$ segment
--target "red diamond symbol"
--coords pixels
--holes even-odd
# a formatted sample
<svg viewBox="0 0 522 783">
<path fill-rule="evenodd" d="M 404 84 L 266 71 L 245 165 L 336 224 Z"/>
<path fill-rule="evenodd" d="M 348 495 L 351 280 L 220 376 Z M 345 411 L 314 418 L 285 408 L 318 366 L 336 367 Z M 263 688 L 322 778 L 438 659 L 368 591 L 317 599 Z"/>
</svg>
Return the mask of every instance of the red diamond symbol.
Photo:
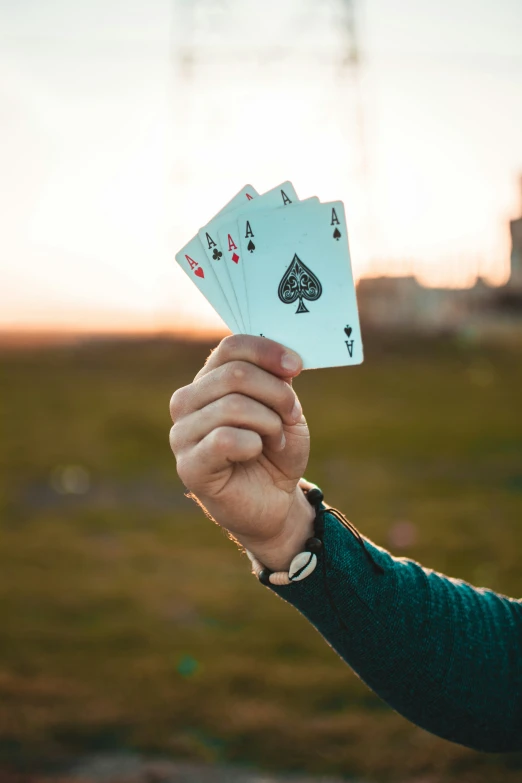
<svg viewBox="0 0 522 783">
<path fill-rule="evenodd" d="M 240 258 L 235 252 L 232 257 L 233 262 L 237 264 Z"/>
</svg>

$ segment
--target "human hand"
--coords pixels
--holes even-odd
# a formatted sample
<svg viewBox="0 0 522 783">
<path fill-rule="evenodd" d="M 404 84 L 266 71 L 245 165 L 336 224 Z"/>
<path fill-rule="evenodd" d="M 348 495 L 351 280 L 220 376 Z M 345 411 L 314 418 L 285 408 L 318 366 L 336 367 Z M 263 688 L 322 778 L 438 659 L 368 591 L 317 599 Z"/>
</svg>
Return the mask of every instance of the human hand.
<svg viewBox="0 0 522 783">
<path fill-rule="evenodd" d="M 170 407 L 173 424 L 170 434 L 171 447 L 176 458 L 178 474 L 187 488 L 218 524 L 226 529 L 242 544 L 273 570 L 286 569 L 292 558 L 312 532 L 313 511 L 297 485 L 307 465 L 310 445 L 308 427 L 291 382 L 301 371 L 302 363 L 297 354 L 266 338 L 243 335 L 225 337 L 192 382 L 172 395 Z"/>
</svg>

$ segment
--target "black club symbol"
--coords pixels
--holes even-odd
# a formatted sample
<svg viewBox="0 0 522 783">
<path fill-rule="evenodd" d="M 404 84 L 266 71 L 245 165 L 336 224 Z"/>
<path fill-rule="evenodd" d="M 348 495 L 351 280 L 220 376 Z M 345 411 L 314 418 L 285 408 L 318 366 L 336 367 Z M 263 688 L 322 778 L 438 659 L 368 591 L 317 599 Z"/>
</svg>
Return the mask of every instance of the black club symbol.
<svg viewBox="0 0 522 783">
<path fill-rule="evenodd" d="M 213 257 L 212 255 L 213 260 L 219 260 L 222 256 L 222 252 L 220 251 L 216 248 L 213 252 Z"/>
</svg>

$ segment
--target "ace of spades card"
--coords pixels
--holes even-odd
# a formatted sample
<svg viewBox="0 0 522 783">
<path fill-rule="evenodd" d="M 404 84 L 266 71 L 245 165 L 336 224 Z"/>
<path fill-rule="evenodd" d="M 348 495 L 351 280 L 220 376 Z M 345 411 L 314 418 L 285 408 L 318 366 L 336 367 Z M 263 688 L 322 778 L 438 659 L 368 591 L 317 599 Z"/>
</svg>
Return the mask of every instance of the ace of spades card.
<svg viewBox="0 0 522 783">
<path fill-rule="evenodd" d="M 252 334 L 250 325 L 249 306 L 249 293 L 246 282 L 245 266 L 249 264 L 251 259 L 255 254 L 255 247 L 251 241 L 247 245 L 245 256 L 241 250 L 240 236 L 242 231 L 247 231 L 248 217 L 255 211 L 266 211 L 270 208 L 278 208 L 291 209 L 302 203 L 319 203 L 318 197 L 312 197 L 300 202 L 291 183 L 288 182 L 269 191 L 250 202 L 247 209 L 237 210 L 224 216 L 219 233 L 219 239 L 225 258 L 229 275 L 240 306 L 242 319 L 247 334 Z M 291 194 L 294 200 L 289 200 Z"/>
<path fill-rule="evenodd" d="M 247 231 L 242 232 L 241 241 L 244 254 L 250 241 L 255 244 L 256 250 L 244 269 L 249 296 L 251 334 L 259 334 L 283 344 L 301 354 L 304 369 L 359 364 L 364 360 L 355 289 L 349 253 L 344 205 L 341 201 L 322 204 L 304 203 L 294 205 L 293 209 L 254 213 L 249 218 Z"/>
</svg>

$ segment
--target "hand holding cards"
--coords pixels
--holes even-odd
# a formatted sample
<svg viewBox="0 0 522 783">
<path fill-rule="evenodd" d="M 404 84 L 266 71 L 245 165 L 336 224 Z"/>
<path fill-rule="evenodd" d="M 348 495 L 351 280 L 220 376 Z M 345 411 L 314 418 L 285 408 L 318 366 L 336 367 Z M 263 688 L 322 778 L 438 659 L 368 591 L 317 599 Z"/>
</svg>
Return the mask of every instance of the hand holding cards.
<svg viewBox="0 0 522 783">
<path fill-rule="evenodd" d="M 355 289 L 351 267 L 344 207 L 341 201 L 322 204 L 315 198 L 299 201 L 291 183 L 287 182 L 261 196 L 249 185 L 242 189 L 176 256 L 176 260 L 233 332 L 264 336 L 288 346 L 302 356 L 304 368 L 360 364 L 364 360 Z"/>
</svg>

